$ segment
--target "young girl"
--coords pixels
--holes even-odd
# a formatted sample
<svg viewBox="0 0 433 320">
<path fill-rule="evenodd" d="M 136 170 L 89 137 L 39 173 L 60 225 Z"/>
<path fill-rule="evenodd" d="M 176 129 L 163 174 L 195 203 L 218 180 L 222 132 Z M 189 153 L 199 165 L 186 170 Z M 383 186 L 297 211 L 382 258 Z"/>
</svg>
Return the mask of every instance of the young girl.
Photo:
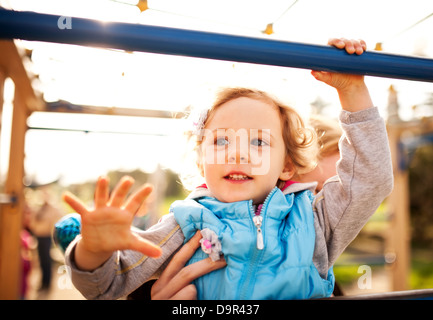
<svg viewBox="0 0 433 320">
<path fill-rule="evenodd" d="M 224 92 L 213 106 L 198 122 L 198 166 L 206 183 L 193 191 L 187 199 L 173 203 L 170 213 L 151 229 L 141 232 L 132 232 L 130 227 L 134 214 L 152 188 L 145 186 L 125 201 L 127 193 L 133 182 L 130 178 L 123 179 L 109 196 L 107 179 L 101 177 L 96 184 L 94 209 L 89 209 L 71 194 L 65 194 L 64 200 L 81 215 L 81 234 L 67 247 L 66 260 L 72 271 L 72 281 L 86 298 L 118 298 L 134 290 L 147 280 L 156 277 L 177 250 L 200 229 L 204 235 L 203 250 L 197 250 L 189 263 L 205 259 L 209 253 L 214 260 L 223 253 L 227 266 L 202 276 L 194 282 L 198 299 L 301 299 L 327 297 L 332 293 L 334 282 L 332 265 L 344 249 L 356 236 L 371 215 L 392 189 L 393 179 L 389 148 L 385 126 L 371 100 L 362 76 L 337 74 L 312 71 L 313 76 L 337 89 L 343 110 L 339 118 L 344 134 L 340 144 L 341 157 L 335 178 L 327 182 L 317 196 L 313 195 L 315 184 L 293 182 L 297 175 L 312 167 L 308 151 L 316 142 L 294 110 L 281 104 L 270 96 L 257 90 L 233 89 Z M 333 39 L 328 43 L 353 54 L 361 54 L 365 49 L 365 42 Z"/>
</svg>

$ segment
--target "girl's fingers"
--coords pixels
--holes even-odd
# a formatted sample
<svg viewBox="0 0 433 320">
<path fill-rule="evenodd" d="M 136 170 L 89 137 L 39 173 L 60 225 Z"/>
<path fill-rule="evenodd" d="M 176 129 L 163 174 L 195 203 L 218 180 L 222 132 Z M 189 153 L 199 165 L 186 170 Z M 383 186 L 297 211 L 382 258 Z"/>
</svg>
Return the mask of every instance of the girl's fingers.
<svg viewBox="0 0 433 320">
<path fill-rule="evenodd" d="M 224 257 L 222 257 L 216 261 L 212 261 L 211 258 L 207 258 L 194 263 L 183 268 L 183 272 L 189 277 L 182 277 L 180 272 L 172 279 L 175 284 L 178 277 L 179 278 L 178 282 L 185 281 L 185 283 L 181 283 L 183 286 L 204 275 L 215 270 L 225 267 L 227 265 Z"/>
<path fill-rule="evenodd" d="M 352 54 L 356 52 L 355 44 L 351 41 L 353 40 L 346 39 L 342 39 L 342 40 L 345 44 L 345 46 L 344 47 L 347 53 Z"/>
<path fill-rule="evenodd" d="M 160 247 L 149 241 L 140 237 L 139 235 L 133 234 L 133 240 L 129 249 L 140 252 L 145 255 L 154 258 L 158 258 L 160 257 L 162 253 L 162 249 Z"/>
<path fill-rule="evenodd" d="M 119 182 L 113 190 L 110 198 L 108 202 L 108 206 L 110 206 L 121 207 L 130 189 L 134 182 L 133 178 L 128 176 L 124 176 Z"/>
<path fill-rule="evenodd" d="M 108 178 L 104 177 L 100 177 L 97 182 L 95 192 L 94 200 L 95 204 L 95 208 L 101 208 L 106 206 L 109 198 L 109 182 Z"/>
<path fill-rule="evenodd" d="M 330 45 L 340 49 L 345 49 L 347 53 L 352 54 L 356 53 L 357 55 L 361 55 L 367 48 L 366 44 L 364 40 L 351 40 L 343 38 L 332 38 L 328 40 L 328 45 Z"/>
<path fill-rule="evenodd" d="M 161 293 L 165 296 L 165 290 L 167 290 L 168 285 L 170 282 L 179 272 L 185 265 L 187 261 L 191 258 L 200 245 L 200 240 L 202 237 L 201 233 L 198 230 L 195 235 L 184 245 L 181 248 L 173 257 L 170 262 L 164 270 L 156 283 L 152 287 L 152 296 Z"/>
<path fill-rule="evenodd" d="M 197 298 L 197 291 L 195 285 L 191 284 L 183 288 L 170 298 L 172 300 L 196 300 Z"/>
<path fill-rule="evenodd" d="M 139 217 L 143 217 L 143 216 L 147 215 L 148 210 L 148 206 L 147 199 L 145 202 L 144 200 L 136 212 L 135 215 Z"/>
<path fill-rule="evenodd" d="M 355 53 L 358 55 L 361 55 L 366 49 L 366 43 L 362 40 L 356 41 L 358 40 L 352 40 L 352 43 L 355 49 Z"/>
<path fill-rule="evenodd" d="M 367 45 L 365 41 L 361 39 L 360 42 L 360 43 L 364 52 L 365 51 L 367 50 Z"/>
<path fill-rule="evenodd" d="M 159 279 L 162 287 L 163 287 L 174 277 L 175 277 L 193 255 L 200 246 L 200 240 L 202 237 L 200 231 L 197 231 L 193 237 L 184 245 L 182 247 L 174 256 L 164 271 L 161 275 Z"/>
<path fill-rule="evenodd" d="M 314 70 L 310 73 L 317 79 L 315 80 L 321 81 L 326 83 L 330 83 L 332 80 L 332 74 L 328 72 L 322 71 L 314 71 Z"/>
<path fill-rule="evenodd" d="M 87 208 L 81 200 L 71 193 L 67 191 L 63 194 L 62 199 L 76 212 L 83 216 L 84 215 L 88 213 L 88 209 Z"/>
<path fill-rule="evenodd" d="M 346 44 L 345 43 L 342 39 L 334 38 L 332 38 L 328 40 L 328 45 L 330 45 L 336 47 L 340 49 L 342 49 L 344 48 Z"/>
<path fill-rule="evenodd" d="M 152 294 L 152 297 L 158 299 L 158 298 L 163 299 L 170 298 L 177 294 L 181 290 L 190 284 L 194 280 L 208 273 L 226 266 L 226 262 L 223 257 L 217 261 L 213 261 L 209 258 L 206 258 L 181 269 L 170 281 L 164 288 L 155 294 Z"/>
<path fill-rule="evenodd" d="M 147 185 L 142 186 L 139 190 L 129 197 L 125 204 L 124 208 L 128 211 L 132 213 L 136 213 L 142 206 L 144 210 L 145 209 L 143 203 L 148 196 L 152 192 L 153 188 L 151 185 L 145 184 Z"/>
</svg>

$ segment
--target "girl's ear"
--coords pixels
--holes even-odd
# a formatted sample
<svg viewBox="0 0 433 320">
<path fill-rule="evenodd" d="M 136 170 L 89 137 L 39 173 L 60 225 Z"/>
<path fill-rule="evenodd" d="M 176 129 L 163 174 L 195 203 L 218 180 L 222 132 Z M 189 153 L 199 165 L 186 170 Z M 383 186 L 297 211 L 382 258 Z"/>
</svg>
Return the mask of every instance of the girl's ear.
<svg viewBox="0 0 433 320">
<path fill-rule="evenodd" d="M 281 173 L 279 177 L 279 179 L 283 181 L 287 181 L 289 180 L 295 175 L 296 171 L 295 167 L 293 166 L 291 162 L 288 162 Z"/>
</svg>

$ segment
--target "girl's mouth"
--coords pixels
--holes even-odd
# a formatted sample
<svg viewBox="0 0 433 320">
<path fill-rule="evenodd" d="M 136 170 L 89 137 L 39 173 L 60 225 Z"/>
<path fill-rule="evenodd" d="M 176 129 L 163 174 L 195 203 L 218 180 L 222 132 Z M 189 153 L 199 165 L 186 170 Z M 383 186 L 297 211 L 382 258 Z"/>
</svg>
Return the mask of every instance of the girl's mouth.
<svg viewBox="0 0 433 320">
<path fill-rule="evenodd" d="M 244 174 L 238 173 L 231 173 L 224 177 L 224 179 L 232 181 L 246 181 L 254 179 Z"/>
</svg>

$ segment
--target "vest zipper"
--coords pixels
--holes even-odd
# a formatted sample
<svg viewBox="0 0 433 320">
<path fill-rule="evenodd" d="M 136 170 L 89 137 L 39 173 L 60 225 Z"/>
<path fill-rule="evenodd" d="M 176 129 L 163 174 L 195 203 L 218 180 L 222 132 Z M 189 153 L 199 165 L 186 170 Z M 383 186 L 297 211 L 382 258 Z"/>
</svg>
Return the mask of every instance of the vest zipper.
<svg viewBox="0 0 433 320">
<path fill-rule="evenodd" d="M 257 232 L 256 249 L 258 250 L 253 250 L 251 259 L 249 262 L 248 267 L 245 271 L 245 275 L 240 284 L 239 285 L 240 288 L 239 293 L 239 299 L 242 300 L 248 299 L 248 297 L 251 297 L 251 293 L 254 287 L 255 280 L 253 280 L 255 276 L 257 267 L 263 254 L 264 244 L 264 239 L 262 229 L 263 220 L 262 211 L 267 209 L 267 204 L 275 192 L 279 188 L 275 187 L 268 195 L 262 205 L 258 206 L 257 210 L 255 210 L 251 199 L 250 202 L 250 213 L 253 215 L 252 220 Z"/>
<path fill-rule="evenodd" d="M 253 221 L 257 229 L 257 243 L 256 241 L 257 249 L 259 250 L 263 250 L 264 246 L 262 230 L 261 229 L 263 218 L 263 217 L 259 215 L 255 215 L 253 218 Z"/>
<path fill-rule="evenodd" d="M 262 210 L 262 208 L 267 206 L 267 203 L 276 190 L 277 188 L 276 186 L 267 196 L 264 201 L 263 204 L 259 205 L 258 206 L 257 210 L 252 209 L 252 213 L 254 211 L 253 222 L 257 230 L 257 235 L 256 246 L 258 250 L 263 250 L 264 248 L 264 242 L 263 235 L 261 227 L 262 227 L 263 217 L 261 214 Z"/>
</svg>

